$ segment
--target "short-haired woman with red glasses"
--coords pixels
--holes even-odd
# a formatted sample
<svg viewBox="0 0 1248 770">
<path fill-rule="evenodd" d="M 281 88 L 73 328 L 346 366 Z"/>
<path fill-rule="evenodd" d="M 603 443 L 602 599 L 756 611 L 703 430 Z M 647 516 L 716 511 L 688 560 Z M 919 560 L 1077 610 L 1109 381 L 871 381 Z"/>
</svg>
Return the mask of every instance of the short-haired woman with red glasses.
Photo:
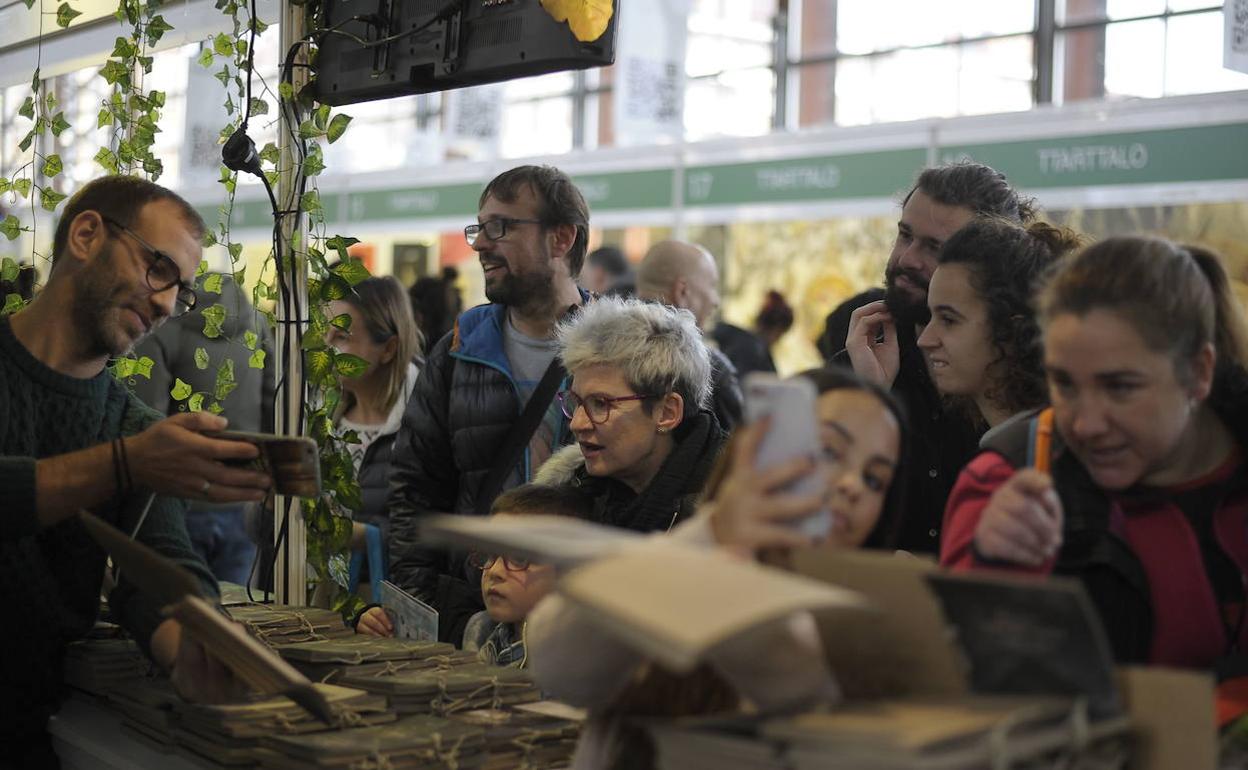
<svg viewBox="0 0 1248 770">
<path fill-rule="evenodd" d="M 592 499 L 592 521 L 639 531 L 666 530 L 693 514 L 695 501 L 724 442 L 724 433 L 708 407 L 711 385 L 709 355 L 694 317 L 687 311 L 636 300 L 603 298 L 589 304 L 559 329 L 560 355 L 571 377 L 571 385 L 558 396 L 560 405 L 569 422 L 577 444 L 556 454 L 540 470 L 535 480 L 538 484 L 575 486 Z"/>
</svg>

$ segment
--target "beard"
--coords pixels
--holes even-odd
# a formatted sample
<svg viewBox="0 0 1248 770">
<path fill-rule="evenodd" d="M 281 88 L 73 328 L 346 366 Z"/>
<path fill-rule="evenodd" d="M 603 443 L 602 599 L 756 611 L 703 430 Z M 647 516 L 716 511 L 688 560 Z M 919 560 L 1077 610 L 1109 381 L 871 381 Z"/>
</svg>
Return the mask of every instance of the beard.
<svg viewBox="0 0 1248 770">
<path fill-rule="evenodd" d="M 927 305 L 927 292 L 929 280 L 920 273 L 902 268 L 889 267 L 886 271 L 885 303 L 896 324 L 900 328 L 912 329 L 916 326 L 925 325 L 930 319 L 930 311 Z M 916 296 L 916 290 L 908 287 L 903 287 L 898 284 L 898 278 L 905 276 L 914 287 L 920 287 L 921 296 Z"/>
<path fill-rule="evenodd" d="M 507 272 L 498 280 L 491 284 L 487 283 L 485 290 L 486 297 L 490 302 L 516 308 L 520 310 L 543 307 L 549 303 L 554 295 L 554 285 L 555 273 L 548 258 L 544 264 L 533 267 L 521 274 L 513 273 L 509 266 Z"/>
<path fill-rule="evenodd" d="M 137 342 L 124 333 L 116 316 L 121 305 L 120 298 L 125 292 L 111 266 L 114 255 L 111 244 L 109 249 L 75 276 L 75 298 L 71 310 L 71 315 L 87 355 L 116 357 L 127 354 Z"/>
</svg>

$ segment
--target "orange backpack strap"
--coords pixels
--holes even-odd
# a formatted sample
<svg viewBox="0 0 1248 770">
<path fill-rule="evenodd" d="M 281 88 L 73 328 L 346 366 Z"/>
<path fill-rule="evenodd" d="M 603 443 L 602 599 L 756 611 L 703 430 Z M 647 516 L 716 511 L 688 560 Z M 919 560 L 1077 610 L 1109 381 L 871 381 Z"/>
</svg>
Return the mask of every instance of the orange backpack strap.
<svg viewBox="0 0 1248 770">
<path fill-rule="evenodd" d="M 1040 412 L 1037 416 L 1030 421 L 1027 466 L 1049 474 L 1051 464 L 1052 438 L 1054 419 L 1053 409 L 1049 407 Z"/>
</svg>

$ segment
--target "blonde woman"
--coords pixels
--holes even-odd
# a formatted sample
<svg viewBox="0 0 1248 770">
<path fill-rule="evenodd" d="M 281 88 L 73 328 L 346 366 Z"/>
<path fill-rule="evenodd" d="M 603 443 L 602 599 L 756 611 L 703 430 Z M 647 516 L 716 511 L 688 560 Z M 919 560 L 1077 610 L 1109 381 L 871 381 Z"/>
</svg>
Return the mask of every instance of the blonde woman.
<svg viewBox="0 0 1248 770">
<path fill-rule="evenodd" d="M 355 355 L 367 362 L 367 368 L 359 376 L 341 379 L 343 398 L 334 418 L 339 431 L 352 430 L 359 436 L 360 443 L 348 445 L 361 486 L 362 506 L 353 516 L 357 523 L 355 540 L 362 544 L 364 528 L 359 524 L 373 524 L 381 530 L 383 544 L 388 534 L 388 518 L 386 510 L 387 483 L 393 443 L 418 372 L 413 360 L 421 353 L 422 341 L 414 321 L 407 293 L 397 279 L 387 276 L 369 278 L 355 285 L 352 292 L 342 299 L 331 302 L 328 311 L 330 319 L 345 314 L 352 319 L 348 329 L 333 327 L 326 333 L 326 342 L 340 353 Z"/>
</svg>

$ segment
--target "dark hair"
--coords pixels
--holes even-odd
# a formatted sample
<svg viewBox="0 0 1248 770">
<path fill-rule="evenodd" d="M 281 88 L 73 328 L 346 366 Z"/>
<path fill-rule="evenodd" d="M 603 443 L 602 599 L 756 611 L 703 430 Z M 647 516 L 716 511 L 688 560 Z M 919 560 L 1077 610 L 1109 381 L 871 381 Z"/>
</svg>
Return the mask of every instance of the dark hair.
<svg viewBox="0 0 1248 770">
<path fill-rule="evenodd" d="M 86 211 L 94 211 L 117 222 L 126 227 L 133 228 L 139 213 L 147 204 L 158 201 L 168 201 L 176 205 L 197 240 L 201 239 L 206 231 L 206 226 L 200 214 L 183 198 L 166 188 L 141 178 L 123 175 L 112 175 L 98 178 L 88 183 L 71 197 L 66 204 L 55 231 L 52 254 L 55 265 L 66 248 L 71 223 L 80 214 Z"/>
<path fill-rule="evenodd" d="M 756 317 L 755 326 L 761 330 L 774 330 L 781 334 L 788 331 L 794 323 L 794 311 L 779 291 L 769 290 L 766 295 L 763 305 Z"/>
<path fill-rule="evenodd" d="M 903 206 L 917 189 L 941 205 L 969 208 L 977 214 L 1003 217 L 1021 224 L 1028 224 L 1036 215 L 1034 199 L 1021 196 L 1008 184 L 1006 176 L 986 165 L 966 160 L 925 169 L 920 173 L 914 186 L 904 197 Z"/>
<path fill-rule="evenodd" d="M 1227 276 L 1216 255 L 1205 249 L 1184 247 L 1159 237 L 1143 236 L 1113 237 L 1090 246 L 1062 267 L 1040 296 L 1040 312 L 1045 323 L 1066 312 L 1081 316 L 1100 308 L 1116 313 L 1132 326 L 1151 350 L 1172 356 L 1180 380 L 1190 376 L 1190 363 L 1206 343 L 1214 343 L 1220 370 L 1243 367 L 1246 360 L 1244 316 L 1232 294 Z"/>
<path fill-rule="evenodd" d="M 805 371 L 795 375 L 812 381 L 820 395 L 835 390 L 859 390 L 868 393 L 881 402 L 897 422 L 899 433 L 898 461 L 877 522 L 862 544 L 863 548 L 890 550 L 894 549 L 905 512 L 906 485 L 909 445 L 909 425 L 905 410 L 900 401 L 889 392 L 875 384 L 859 377 L 850 370 L 842 367 L 829 366 Z"/>
<path fill-rule="evenodd" d="M 1032 304 L 1036 288 L 1062 257 L 1081 245 L 1078 233 L 1037 221 L 1025 228 L 1001 217 L 979 217 L 968 223 L 945 242 L 938 257 L 940 265 L 962 265 L 967 268 L 971 287 L 986 305 L 990 340 L 996 354 L 992 364 L 989 398 L 1011 414 L 1045 405 L 1048 399 L 1046 380 L 1043 364 L 1043 340 Z"/>
<path fill-rule="evenodd" d="M 623 251 L 615 246 L 606 245 L 598 248 L 589 253 L 586 258 L 589 264 L 600 267 L 610 275 L 616 277 L 628 275 L 631 271 L 631 266 Z"/>
<path fill-rule="evenodd" d="M 532 190 L 539 203 L 538 217 L 546 227 L 564 224 L 575 225 L 577 235 L 566 257 L 570 276 L 575 279 L 579 274 L 586 254 L 588 238 L 589 210 L 584 197 L 568 175 L 553 166 L 524 165 L 502 172 L 487 184 L 479 199 L 479 206 L 483 206 L 489 196 L 505 203 L 515 202 L 522 188 L 527 187 Z"/>
<path fill-rule="evenodd" d="M 586 519 L 591 518 L 593 499 L 572 486 L 549 486 L 531 483 L 518 486 L 502 493 L 491 504 L 491 514 L 501 513 L 529 515 L 555 515 Z"/>
<path fill-rule="evenodd" d="M 453 312 L 449 302 L 447 287 L 451 282 L 444 277 L 422 276 L 407 290 L 413 315 L 425 341 L 426 347 L 430 348 L 451 329 L 454 321 Z"/>
</svg>

